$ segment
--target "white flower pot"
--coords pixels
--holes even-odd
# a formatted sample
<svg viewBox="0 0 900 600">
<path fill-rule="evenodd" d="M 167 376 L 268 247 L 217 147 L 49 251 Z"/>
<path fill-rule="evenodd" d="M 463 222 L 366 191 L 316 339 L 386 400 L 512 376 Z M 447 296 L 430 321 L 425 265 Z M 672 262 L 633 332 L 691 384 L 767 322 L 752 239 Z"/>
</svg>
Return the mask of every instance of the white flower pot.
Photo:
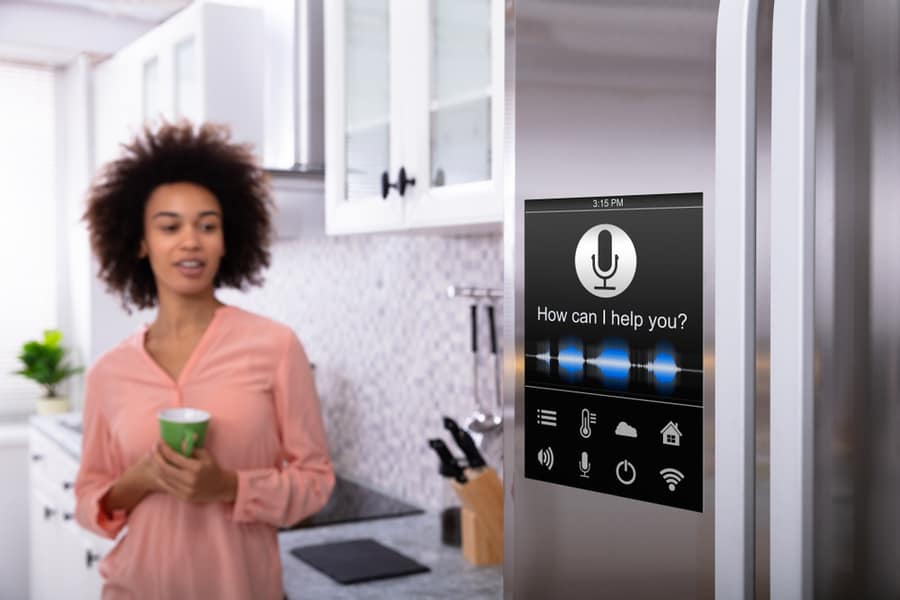
<svg viewBox="0 0 900 600">
<path fill-rule="evenodd" d="M 37 415 L 48 415 L 52 414 L 65 413 L 70 411 L 70 405 L 68 397 L 62 396 L 52 398 L 48 398 L 44 397 L 37 400 Z"/>
</svg>

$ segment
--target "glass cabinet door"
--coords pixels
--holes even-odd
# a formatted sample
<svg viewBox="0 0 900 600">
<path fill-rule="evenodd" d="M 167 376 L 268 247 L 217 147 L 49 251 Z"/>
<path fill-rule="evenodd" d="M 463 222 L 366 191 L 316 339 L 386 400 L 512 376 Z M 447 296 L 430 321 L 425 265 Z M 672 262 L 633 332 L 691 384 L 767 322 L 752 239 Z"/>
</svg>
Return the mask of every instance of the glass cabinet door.
<svg viewBox="0 0 900 600">
<path fill-rule="evenodd" d="M 380 196 L 382 176 L 390 170 L 391 114 L 390 71 L 390 0 L 346 0 L 344 16 L 344 53 L 345 59 L 344 82 L 345 118 L 344 150 L 345 182 L 344 199 L 350 200 Z"/>
<path fill-rule="evenodd" d="M 175 114 L 176 118 L 183 117 L 196 124 L 200 121 L 200 98 L 199 81 L 197 71 L 195 45 L 193 36 L 178 43 L 175 47 Z"/>
<path fill-rule="evenodd" d="M 158 57 L 154 57 L 144 62 L 142 74 L 142 117 L 144 122 L 155 126 L 162 114 L 162 106 L 160 88 L 159 65 L 159 61 Z"/>
<path fill-rule="evenodd" d="M 429 113 L 430 139 L 430 184 L 432 188 L 489 180 L 492 172 L 491 156 L 492 152 L 492 43 L 491 0 L 431 0 L 430 20 L 431 38 Z"/>
</svg>

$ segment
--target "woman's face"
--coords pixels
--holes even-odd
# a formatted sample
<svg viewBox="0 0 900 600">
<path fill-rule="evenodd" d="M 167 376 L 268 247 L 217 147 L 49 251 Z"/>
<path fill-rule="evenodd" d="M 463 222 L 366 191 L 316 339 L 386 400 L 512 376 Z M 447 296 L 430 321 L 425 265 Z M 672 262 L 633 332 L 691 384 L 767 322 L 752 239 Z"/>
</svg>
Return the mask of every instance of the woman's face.
<svg viewBox="0 0 900 600">
<path fill-rule="evenodd" d="M 168 290 L 180 295 L 191 296 L 207 293 L 211 290 L 221 259 L 225 254 L 221 208 L 215 196 L 204 187 L 191 183 L 184 182 L 159 185 L 152 193 L 146 205 L 144 215 L 144 236 L 140 248 L 140 257 L 148 257 L 156 282 L 158 291 Z"/>
</svg>

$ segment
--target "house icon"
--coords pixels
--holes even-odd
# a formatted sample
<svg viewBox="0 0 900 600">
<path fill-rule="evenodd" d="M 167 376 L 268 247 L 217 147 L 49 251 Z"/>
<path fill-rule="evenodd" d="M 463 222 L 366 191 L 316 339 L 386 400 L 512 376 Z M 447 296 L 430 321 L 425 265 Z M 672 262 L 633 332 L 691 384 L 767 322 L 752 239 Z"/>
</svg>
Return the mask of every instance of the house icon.
<svg viewBox="0 0 900 600">
<path fill-rule="evenodd" d="M 676 446 L 680 446 L 680 442 L 682 435 L 676 423 L 669 421 L 667 425 L 661 430 L 662 442 L 665 445 Z"/>
</svg>

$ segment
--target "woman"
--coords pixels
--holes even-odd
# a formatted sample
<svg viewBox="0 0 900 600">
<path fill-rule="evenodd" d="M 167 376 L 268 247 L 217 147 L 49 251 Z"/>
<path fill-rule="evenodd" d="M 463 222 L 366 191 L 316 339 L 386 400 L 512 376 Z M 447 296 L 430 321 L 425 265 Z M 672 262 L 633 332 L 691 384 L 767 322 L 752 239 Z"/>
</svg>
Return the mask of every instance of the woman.
<svg viewBox="0 0 900 600">
<path fill-rule="evenodd" d="M 90 192 L 86 218 L 101 280 L 122 298 L 125 309 L 158 307 L 155 320 L 100 357 L 87 374 L 81 462 L 75 486 L 77 522 L 108 539 L 123 534 L 100 564 L 104 599 L 281 599 L 283 595 L 277 528 L 290 525 L 323 507 L 335 483 L 309 363 L 297 336 L 286 326 L 218 301 L 215 288 L 261 285 L 260 271 L 269 264 L 270 199 L 265 177 L 246 148 L 230 143 L 226 130 L 206 125 L 197 130 L 185 125 L 165 125 L 154 133 L 147 131 L 126 147 L 122 157 L 108 165 Z M 157 412 L 171 407 L 194 407 L 212 414 L 205 442 L 189 459 L 160 442 Z"/>
</svg>

